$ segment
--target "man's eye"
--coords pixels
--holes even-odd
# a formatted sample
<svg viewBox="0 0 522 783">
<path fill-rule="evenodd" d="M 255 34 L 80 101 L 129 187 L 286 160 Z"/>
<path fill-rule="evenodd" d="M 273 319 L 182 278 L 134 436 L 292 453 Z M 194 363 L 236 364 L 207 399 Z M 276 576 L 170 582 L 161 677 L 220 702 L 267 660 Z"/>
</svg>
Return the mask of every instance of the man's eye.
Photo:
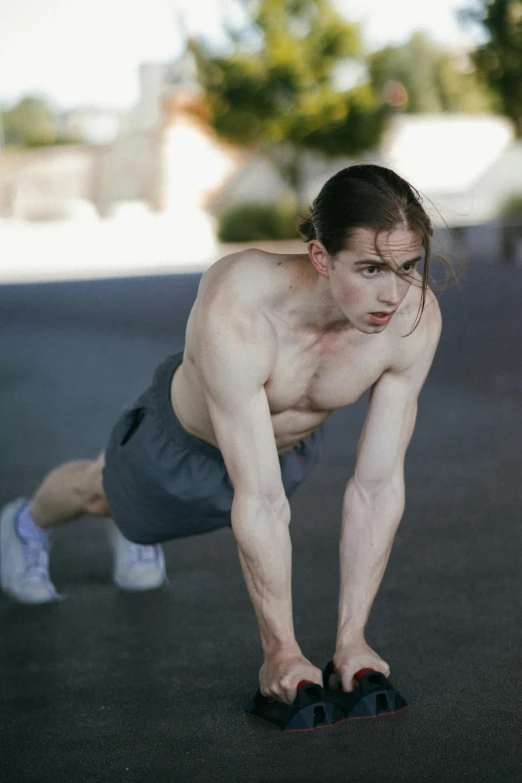
<svg viewBox="0 0 522 783">
<path fill-rule="evenodd" d="M 403 266 L 403 271 L 407 273 L 408 273 L 414 270 L 416 266 L 416 262 L 411 262 L 413 263 L 408 263 Z"/>
<path fill-rule="evenodd" d="M 367 276 L 375 276 L 375 274 L 379 272 L 379 268 L 375 266 L 371 266 L 373 267 L 368 267 L 363 270 L 363 273 Z"/>
</svg>

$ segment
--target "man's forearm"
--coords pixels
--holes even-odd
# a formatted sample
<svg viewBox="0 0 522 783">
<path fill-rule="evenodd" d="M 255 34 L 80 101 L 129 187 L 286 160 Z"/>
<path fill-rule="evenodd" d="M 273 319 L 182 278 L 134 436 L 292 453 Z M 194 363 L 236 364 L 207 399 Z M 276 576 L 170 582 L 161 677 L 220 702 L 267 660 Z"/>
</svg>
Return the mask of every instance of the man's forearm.
<svg viewBox="0 0 522 783">
<path fill-rule="evenodd" d="M 384 573 L 398 525 L 404 509 L 404 482 L 402 474 L 368 493 L 359 486 L 354 478 L 349 481 L 345 494 L 343 508 L 343 519 L 340 546 L 340 591 L 337 648 L 362 638 L 371 607 Z"/>
<path fill-rule="evenodd" d="M 236 494 L 232 508 L 232 527 L 238 544 L 239 556 L 245 580 L 258 620 L 263 649 L 266 655 L 284 648 L 297 647 L 294 634 L 292 612 L 291 583 L 291 542 L 288 528 L 290 512 L 287 500 L 283 498 L 276 505 L 258 498 L 242 497 Z"/>
</svg>

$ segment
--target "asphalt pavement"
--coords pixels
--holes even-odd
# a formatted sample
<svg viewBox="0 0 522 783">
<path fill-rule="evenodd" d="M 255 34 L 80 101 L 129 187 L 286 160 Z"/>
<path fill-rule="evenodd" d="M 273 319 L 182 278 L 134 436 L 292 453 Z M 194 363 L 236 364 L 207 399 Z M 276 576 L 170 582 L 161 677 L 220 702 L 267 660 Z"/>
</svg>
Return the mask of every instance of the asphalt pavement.
<svg viewBox="0 0 522 783">
<path fill-rule="evenodd" d="M 39 607 L 18 605 L 0 596 L 0 780 L 4 783 L 126 783 L 218 781 L 245 783 L 486 783 L 522 781 L 521 489 L 522 485 L 522 270 L 499 263 L 474 264 L 472 258 L 462 285 L 440 296 L 444 325 L 440 348 L 421 397 L 418 422 L 406 462 L 407 506 L 368 628 L 368 640 L 392 666 L 392 680 L 409 702 L 409 709 L 393 717 L 347 723 L 323 731 L 288 735 L 245 716 L 244 708 L 255 690 L 261 657 L 255 618 L 242 579 L 233 537 L 229 529 L 165 545 L 169 582 L 157 592 L 132 595 L 118 591 L 111 581 L 111 557 L 101 521 L 86 519 L 56 531 L 51 561 L 52 577 L 66 601 Z M 104 446 L 110 428 L 122 407 L 146 387 L 158 362 L 182 347 L 185 321 L 197 289 L 198 274 L 0 287 L 0 503 L 32 493 L 46 472 L 62 461 L 95 456 Z M 297 637 L 306 655 L 322 667 L 334 652 L 338 579 L 337 556 L 342 491 L 353 468 L 356 444 L 367 405 L 366 398 L 330 418 L 324 459 L 293 499 L 294 609 Z"/>
</svg>

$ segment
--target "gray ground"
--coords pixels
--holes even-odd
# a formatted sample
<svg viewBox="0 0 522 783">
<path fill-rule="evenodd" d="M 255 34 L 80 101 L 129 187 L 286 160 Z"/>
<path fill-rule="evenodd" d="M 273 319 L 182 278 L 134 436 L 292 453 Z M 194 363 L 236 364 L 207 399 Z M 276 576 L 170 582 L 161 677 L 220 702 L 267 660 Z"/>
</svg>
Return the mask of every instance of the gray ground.
<svg viewBox="0 0 522 783">
<path fill-rule="evenodd" d="M 418 424 L 407 458 L 407 508 L 369 626 L 368 639 L 392 665 L 392 680 L 411 704 L 403 714 L 375 721 L 360 721 L 309 734 L 287 735 L 244 716 L 243 708 L 254 691 L 261 658 L 254 616 L 242 580 L 232 535 L 228 530 L 166 545 L 170 583 L 154 594 L 130 595 L 117 591 L 110 581 L 111 559 L 101 522 L 87 519 L 56 533 L 52 561 L 53 578 L 68 600 L 51 606 L 25 607 L 0 598 L 0 779 L 2 783 L 243 781 L 247 783 L 338 783 L 501 782 L 522 781 L 522 702 L 520 585 L 522 444 L 522 269 L 470 263 L 460 299 L 457 289 L 443 295 L 444 333 L 433 369 L 422 395 Z M 0 375 L 2 416 L 0 422 L 0 502 L 31 492 L 47 470 L 63 460 L 92 456 L 103 448 L 107 433 L 120 408 L 146 386 L 158 361 L 182 346 L 184 324 L 199 278 L 189 276 L 0 288 Z M 293 501 L 294 597 L 297 634 L 305 653 L 322 667 L 333 652 L 336 612 L 338 535 L 342 490 L 351 470 L 366 400 L 332 418 L 324 460 Z"/>
</svg>

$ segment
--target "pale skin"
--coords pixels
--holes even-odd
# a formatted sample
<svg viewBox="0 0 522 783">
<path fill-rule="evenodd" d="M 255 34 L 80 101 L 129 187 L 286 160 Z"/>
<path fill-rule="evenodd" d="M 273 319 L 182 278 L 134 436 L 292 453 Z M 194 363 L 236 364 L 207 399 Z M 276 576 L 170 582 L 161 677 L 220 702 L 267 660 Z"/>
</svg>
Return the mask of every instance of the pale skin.
<svg viewBox="0 0 522 783">
<path fill-rule="evenodd" d="M 420 236 L 401 224 L 380 237 L 377 254 L 374 231 L 356 229 L 348 246 L 334 260 L 318 240 L 309 241 L 306 254 L 286 256 L 251 250 L 223 258 L 204 275 L 187 325 L 185 359 L 172 380 L 171 404 L 183 426 L 191 433 L 221 449 L 235 491 L 231 519 L 244 577 L 257 617 L 264 656 L 259 678 L 262 693 L 291 704 L 301 679 L 322 684 L 321 671 L 303 656 L 294 634 L 292 615 L 290 509 L 282 484 L 278 454 L 290 449 L 318 426 L 335 410 L 351 404 L 371 387 L 370 405 L 357 450 L 356 467 L 344 493 L 340 547 L 340 588 L 337 639 L 333 660 L 346 691 L 352 690 L 354 673 L 367 667 L 389 674 L 389 665 L 365 643 L 365 628 L 404 508 L 404 457 L 414 428 L 418 398 L 439 340 L 441 320 L 437 302 L 429 292 L 421 320 L 414 331 L 420 298 L 420 277 L 414 270 L 421 253 Z M 32 506 L 33 519 L 43 527 L 50 527 L 84 512 L 109 514 L 101 483 L 102 456 L 97 462 L 66 464 L 52 473 L 35 496 Z"/>
</svg>

